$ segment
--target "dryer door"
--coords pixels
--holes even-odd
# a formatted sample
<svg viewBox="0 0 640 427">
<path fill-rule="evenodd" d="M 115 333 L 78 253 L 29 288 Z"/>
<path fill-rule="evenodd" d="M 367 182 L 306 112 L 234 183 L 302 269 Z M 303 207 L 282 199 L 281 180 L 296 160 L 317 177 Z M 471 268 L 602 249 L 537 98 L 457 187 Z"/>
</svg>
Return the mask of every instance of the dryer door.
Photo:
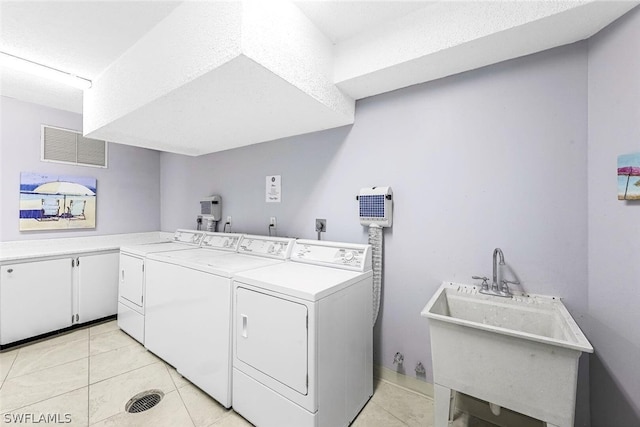
<svg viewBox="0 0 640 427">
<path fill-rule="evenodd" d="M 144 261 L 140 258 L 121 253 L 119 260 L 120 264 L 119 283 L 119 297 L 128 300 L 139 307 L 143 307 L 144 277 Z"/>
<path fill-rule="evenodd" d="M 236 357 L 240 360 L 299 393 L 304 395 L 308 394 L 308 350 L 307 307 L 299 303 L 239 287 L 236 296 Z"/>
</svg>

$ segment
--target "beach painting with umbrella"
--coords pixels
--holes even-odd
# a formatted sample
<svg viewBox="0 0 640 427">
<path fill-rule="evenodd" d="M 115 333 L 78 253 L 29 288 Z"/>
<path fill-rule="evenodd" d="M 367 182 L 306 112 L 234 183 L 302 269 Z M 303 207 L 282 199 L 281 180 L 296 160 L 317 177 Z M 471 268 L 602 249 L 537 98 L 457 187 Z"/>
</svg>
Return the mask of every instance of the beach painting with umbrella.
<svg viewBox="0 0 640 427">
<path fill-rule="evenodd" d="M 96 178 L 89 177 L 22 172 L 20 180 L 20 231 L 77 229 L 95 228 L 96 198 Z"/>
<path fill-rule="evenodd" d="M 618 200 L 640 200 L 640 153 L 633 153 L 618 156 Z"/>
</svg>

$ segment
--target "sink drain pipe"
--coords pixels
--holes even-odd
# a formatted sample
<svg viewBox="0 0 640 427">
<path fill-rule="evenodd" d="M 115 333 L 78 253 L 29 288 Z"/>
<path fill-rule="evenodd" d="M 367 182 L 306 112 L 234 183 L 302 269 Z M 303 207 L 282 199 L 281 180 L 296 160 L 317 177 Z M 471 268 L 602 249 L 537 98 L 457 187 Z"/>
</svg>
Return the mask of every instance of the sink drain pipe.
<svg viewBox="0 0 640 427">
<path fill-rule="evenodd" d="M 495 416 L 499 416 L 501 413 L 501 406 L 496 404 L 492 403 L 489 402 L 489 406 L 491 411 Z"/>
</svg>

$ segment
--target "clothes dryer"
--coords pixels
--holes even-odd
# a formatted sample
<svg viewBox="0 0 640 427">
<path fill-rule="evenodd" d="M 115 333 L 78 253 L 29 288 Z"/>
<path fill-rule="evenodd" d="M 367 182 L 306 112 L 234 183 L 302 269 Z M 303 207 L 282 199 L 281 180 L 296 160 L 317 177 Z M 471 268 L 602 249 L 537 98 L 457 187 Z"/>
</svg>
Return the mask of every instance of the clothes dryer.
<svg viewBox="0 0 640 427">
<path fill-rule="evenodd" d="M 331 427 L 348 426 L 373 394 L 372 292 L 371 247 L 366 245 L 307 240 L 297 240 L 289 262 L 237 273 L 234 280 L 233 333 L 233 408 L 253 424 L 262 427 Z"/>
<path fill-rule="evenodd" d="M 246 235 L 241 238 L 237 253 L 221 255 L 203 248 L 197 251 L 170 252 L 150 254 L 147 265 L 145 347 L 176 368 L 178 372 L 226 407 L 230 407 L 232 402 L 231 389 L 231 324 L 232 278 L 236 272 L 282 263 L 289 257 L 294 239 Z"/>
<path fill-rule="evenodd" d="M 201 241 L 205 233 L 202 231 L 179 229 L 174 234 L 173 239 L 155 243 L 124 246 L 120 249 L 117 323 L 122 330 L 144 345 L 145 297 L 145 259 L 151 253 L 184 249 L 194 249 L 200 246 Z"/>
</svg>

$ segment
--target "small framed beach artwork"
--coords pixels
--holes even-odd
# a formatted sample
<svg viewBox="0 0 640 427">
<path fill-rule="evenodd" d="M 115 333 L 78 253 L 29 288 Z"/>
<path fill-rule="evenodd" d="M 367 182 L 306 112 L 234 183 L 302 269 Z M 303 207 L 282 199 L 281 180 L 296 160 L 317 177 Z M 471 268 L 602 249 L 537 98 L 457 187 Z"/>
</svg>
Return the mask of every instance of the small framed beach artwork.
<svg viewBox="0 0 640 427">
<path fill-rule="evenodd" d="M 20 231 L 87 229 L 96 228 L 96 213 L 97 183 L 95 178 L 90 177 L 23 172 L 20 176 L 20 209 L 19 213 Z"/>
<path fill-rule="evenodd" d="M 618 156 L 618 200 L 640 200 L 640 152 L 636 153 L 626 154 Z"/>
</svg>

